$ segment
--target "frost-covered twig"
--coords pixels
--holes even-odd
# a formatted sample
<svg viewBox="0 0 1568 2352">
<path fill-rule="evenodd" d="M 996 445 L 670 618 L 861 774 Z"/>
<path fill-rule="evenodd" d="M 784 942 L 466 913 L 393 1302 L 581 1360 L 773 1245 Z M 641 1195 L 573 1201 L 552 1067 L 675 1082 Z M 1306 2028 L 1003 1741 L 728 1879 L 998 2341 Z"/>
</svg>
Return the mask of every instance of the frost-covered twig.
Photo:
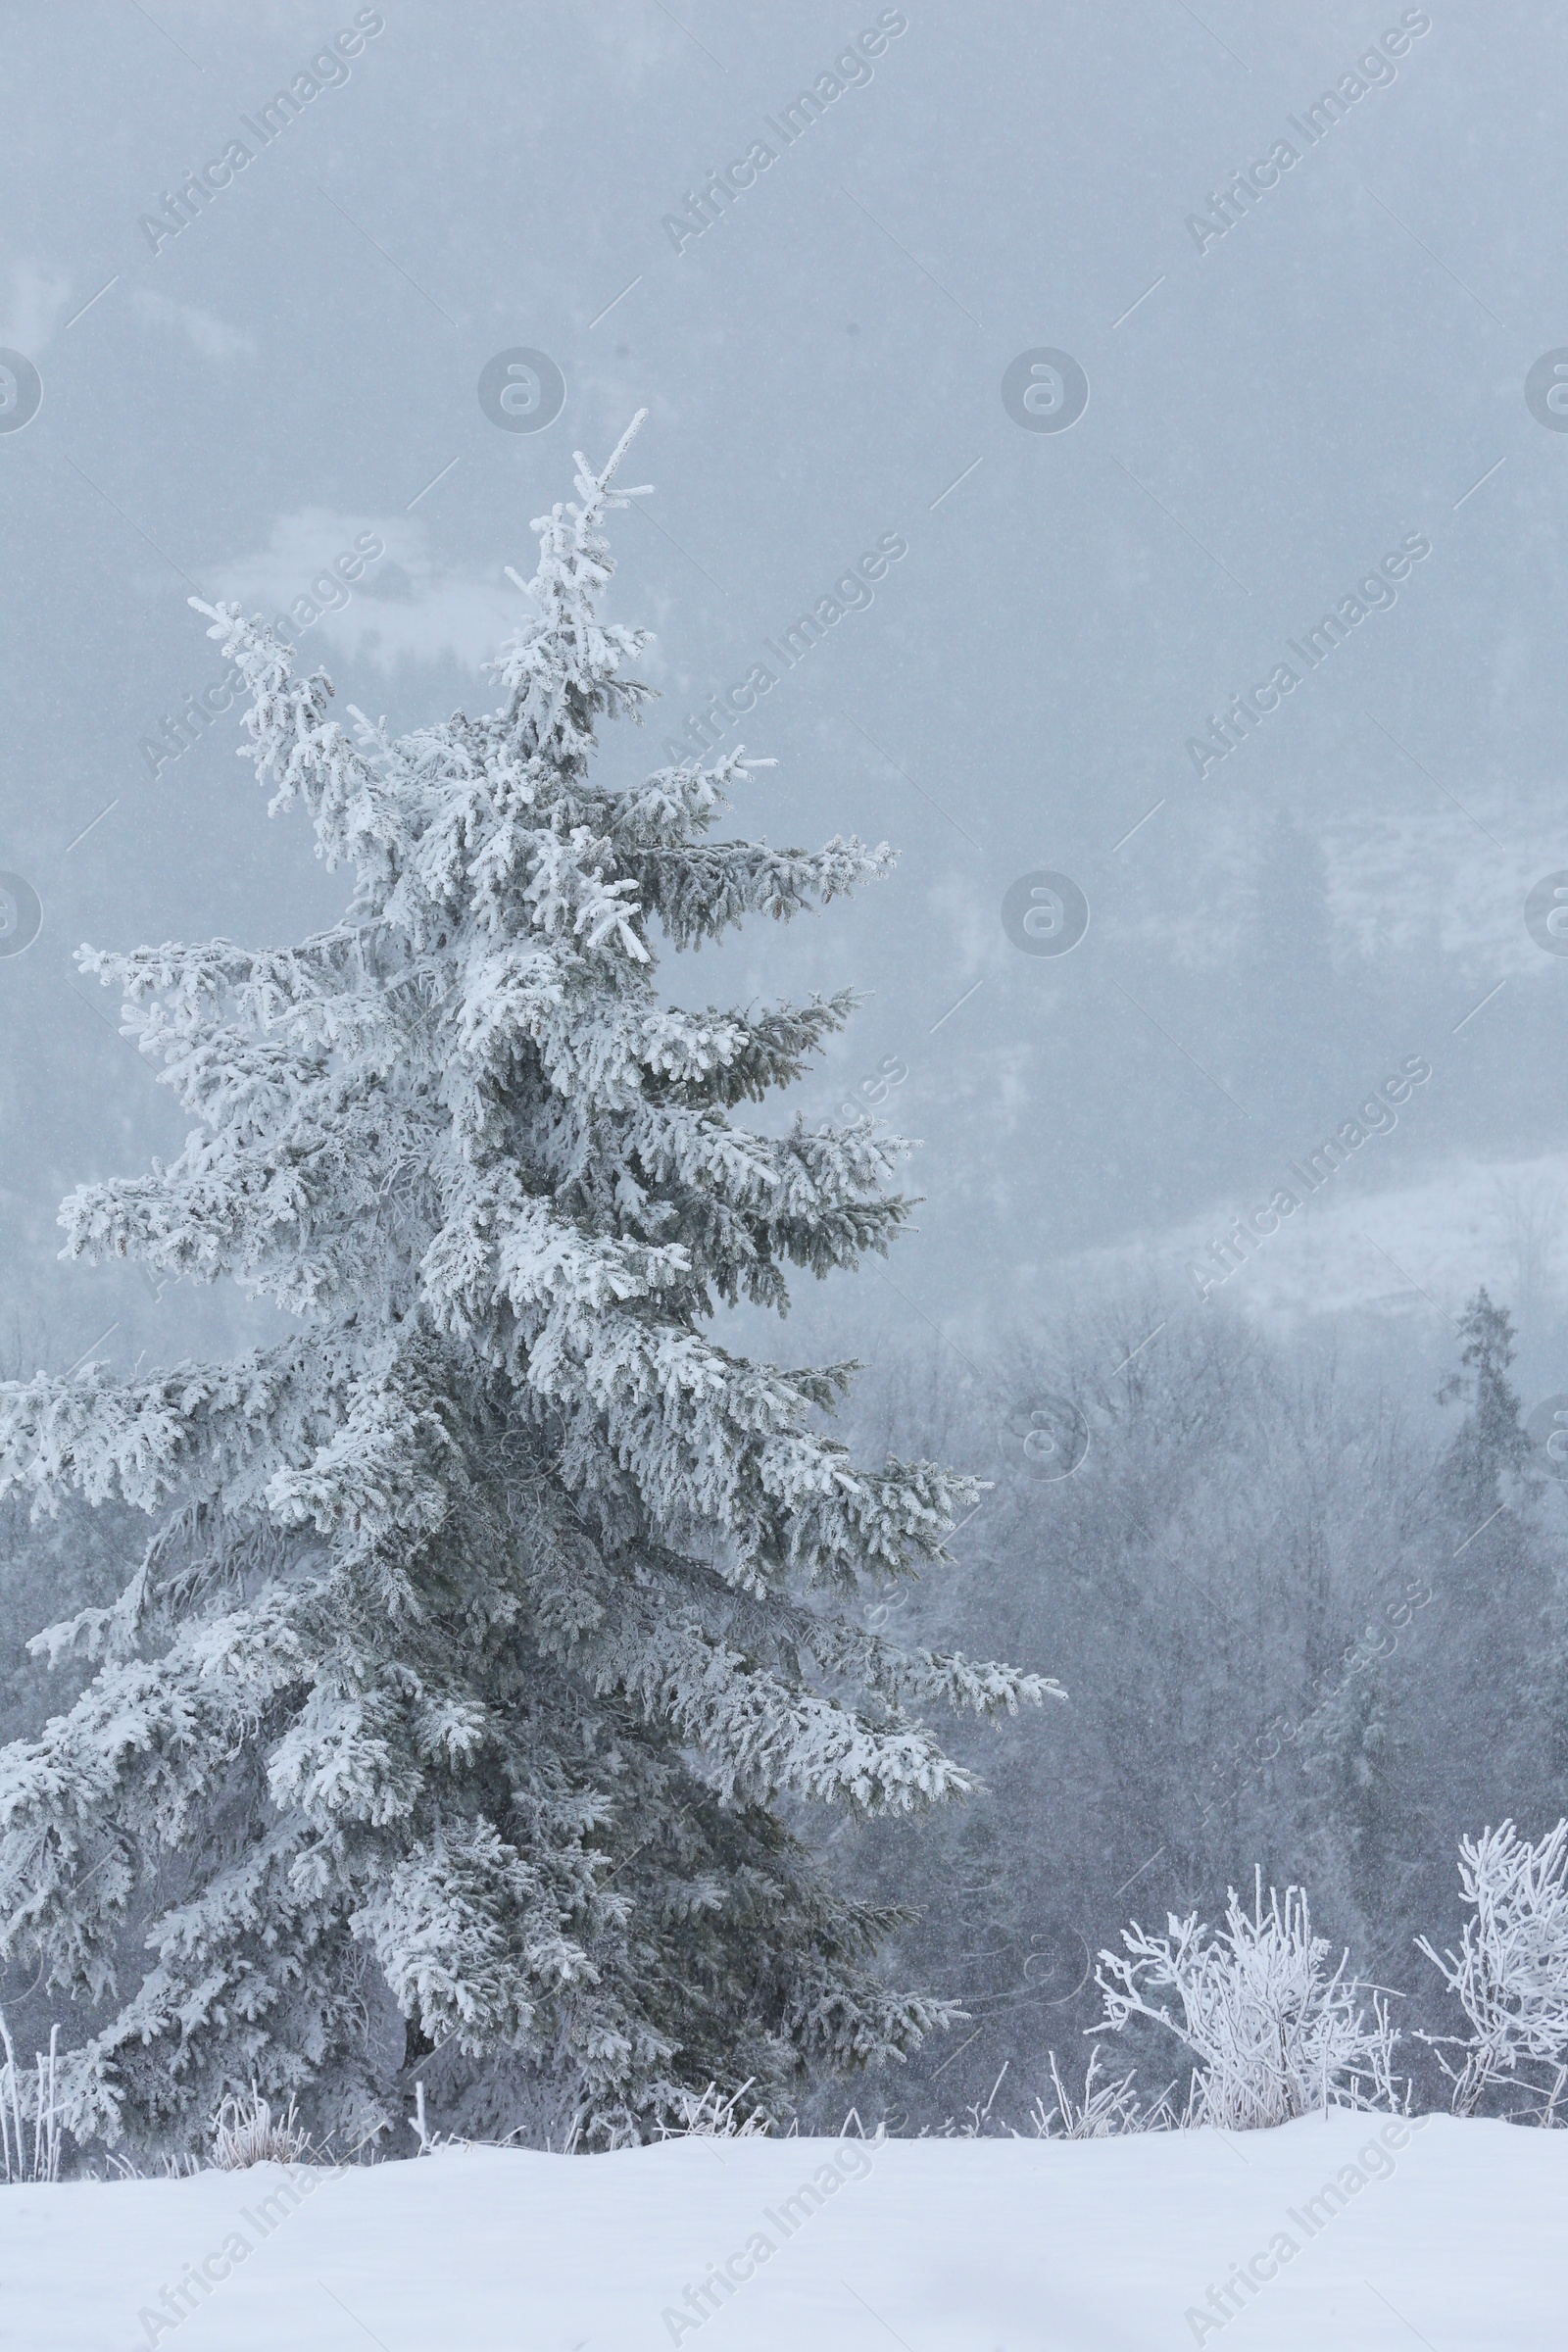
<svg viewBox="0 0 1568 2352">
<path fill-rule="evenodd" d="M 408 2127 L 419 2137 L 419 2156 L 424 2157 L 449 2149 L 469 2147 L 476 2144 L 495 2145 L 510 2145 L 514 2134 L 509 2134 L 503 2140 L 477 2143 L 468 2138 L 429 2130 L 426 2116 L 425 2085 L 421 2080 L 415 2084 L 416 2112 Z"/>
<path fill-rule="evenodd" d="M 59 2180 L 61 2158 L 60 2114 L 57 2092 L 58 2024 L 51 2027 L 48 2056 L 38 2053 L 31 2077 L 20 2074 L 7 2022 L 0 2010 L 0 2039 L 5 2051 L 5 2065 L 0 2070 L 0 2179 L 9 2183 Z"/>
</svg>

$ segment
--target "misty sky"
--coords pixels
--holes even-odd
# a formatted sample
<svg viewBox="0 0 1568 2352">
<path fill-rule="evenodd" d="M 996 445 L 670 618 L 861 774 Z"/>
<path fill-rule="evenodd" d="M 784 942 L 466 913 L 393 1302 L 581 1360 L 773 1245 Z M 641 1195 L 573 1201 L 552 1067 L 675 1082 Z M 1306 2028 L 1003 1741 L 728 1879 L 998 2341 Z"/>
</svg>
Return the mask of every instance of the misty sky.
<svg viewBox="0 0 1568 2352">
<path fill-rule="evenodd" d="M 618 520 L 612 617 L 652 625 L 656 717 L 606 745 L 611 775 L 655 767 L 712 697 L 775 673 L 722 739 L 778 760 L 736 812 L 737 827 L 806 844 L 849 831 L 900 848 L 895 878 L 820 918 L 664 964 L 670 996 L 689 1004 L 854 984 L 870 1000 L 797 1102 L 813 1119 L 864 1090 L 919 1150 L 920 1230 L 855 1288 L 854 1313 L 906 1339 L 1043 1317 L 1065 1292 L 1147 1277 L 1200 1311 L 1188 1266 L 1414 1061 L 1431 1072 L 1223 1287 L 1256 1312 L 1381 1311 L 1451 1353 L 1450 1311 L 1485 1278 L 1520 1303 L 1535 1390 L 1564 1387 L 1554 1250 L 1568 1147 L 1557 1077 L 1568 960 L 1526 897 L 1568 863 L 1562 808 L 1565 414 L 1549 398 L 1568 324 L 1561 265 L 1568 17 L 1549 7 L 1348 5 L 794 6 L 215 5 L 61 2 L 0 11 L 9 73 L 0 284 L 0 487 L 7 560 L 0 873 L 1 971 L 4 1302 L 43 1331 L 54 1370 L 93 1344 L 120 1370 L 240 1331 L 232 1304 L 56 1262 L 61 1196 L 177 1146 L 182 1126 L 71 952 L 173 938 L 291 939 L 336 915 L 347 884 L 317 865 L 300 813 L 269 823 L 231 711 L 172 742 L 163 723 L 222 678 L 191 593 L 293 617 L 302 662 L 398 728 L 491 700 L 478 666 L 517 618 L 535 516 L 647 407 L 628 475 L 658 495 Z M 1070 954 L 1036 954 L 1003 901 L 1038 873 L 1066 876 L 1089 912 Z"/>
</svg>

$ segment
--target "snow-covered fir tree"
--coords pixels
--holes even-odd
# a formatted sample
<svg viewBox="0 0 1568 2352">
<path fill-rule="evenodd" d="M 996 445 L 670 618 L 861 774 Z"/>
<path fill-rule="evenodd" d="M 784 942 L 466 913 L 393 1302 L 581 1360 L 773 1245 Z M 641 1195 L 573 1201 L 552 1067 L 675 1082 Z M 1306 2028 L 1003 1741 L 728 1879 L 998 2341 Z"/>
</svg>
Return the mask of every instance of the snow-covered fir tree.
<svg viewBox="0 0 1568 2352">
<path fill-rule="evenodd" d="M 1522 1403 L 1507 1375 L 1516 1353 L 1512 1321 L 1507 1307 L 1494 1304 L 1484 1285 L 1469 1301 L 1457 1327 L 1465 1343 L 1459 1359 L 1465 1370 L 1446 1376 L 1437 1392 L 1440 1404 L 1463 1397 L 1470 1407 L 1445 1457 L 1441 1486 L 1455 1512 L 1477 1524 L 1482 1511 L 1495 1516 L 1506 1500 L 1502 1480 L 1523 1478 L 1528 1492 L 1532 1444 L 1522 1425 Z"/>
<path fill-rule="evenodd" d="M 50 1629 L 42 1647 L 100 1662 L 77 1705 L 0 1758 L 0 1946 L 90 2010 L 68 2070 L 74 2131 L 190 2144 L 230 2088 L 286 2094 L 348 2138 L 399 2115 L 415 2069 L 470 2122 L 571 2125 L 583 2145 L 640 2137 L 710 2081 L 779 2106 L 804 2075 L 906 2052 L 942 2017 L 942 2003 L 888 1989 L 872 1958 L 895 1914 L 833 1888 L 783 1818 L 800 1798 L 883 1814 L 927 1806 L 970 1785 L 916 1712 L 935 1700 L 997 1714 L 1055 1688 L 1027 1671 L 900 1647 L 868 1624 L 864 1600 L 934 1559 L 974 1484 L 924 1461 L 856 1467 L 824 1420 L 853 1368 L 786 1369 L 727 1350 L 710 1324 L 721 1303 L 787 1307 L 786 1269 L 821 1276 L 887 1247 L 908 1211 L 887 1189 L 900 1148 L 866 1121 L 759 1135 L 730 1114 L 790 1081 L 853 1007 L 852 994 L 765 1010 L 680 1009 L 656 988 L 657 942 L 692 949 L 754 913 L 791 918 L 884 871 L 888 853 L 837 838 L 814 854 L 712 834 L 749 766 L 741 751 L 614 792 L 591 776 L 600 723 L 635 713 L 653 690 L 627 672 L 646 636 L 598 617 L 612 568 L 602 529 L 628 436 L 541 521 L 530 614 L 494 665 L 499 707 L 393 739 L 351 708 L 353 735 L 328 714 L 333 690 L 235 607 L 200 607 L 251 692 L 244 750 L 280 808 L 305 803 L 320 856 L 356 877 L 343 920 L 295 947 L 173 946 L 79 956 L 125 997 L 125 1026 L 198 1123 L 172 1164 L 75 1192 L 61 1212 L 72 1255 L 138 1258 L 162 1276 L 233 1280 L 298 1318 L 289 1337 L 241 1358 L 114 1380 L 103 1365 L 0 1390 L 0 1477 L 46 1510 L 67 1492 L 134 1504 L 154 1525 L 118 1602 Z"/>
</svg>

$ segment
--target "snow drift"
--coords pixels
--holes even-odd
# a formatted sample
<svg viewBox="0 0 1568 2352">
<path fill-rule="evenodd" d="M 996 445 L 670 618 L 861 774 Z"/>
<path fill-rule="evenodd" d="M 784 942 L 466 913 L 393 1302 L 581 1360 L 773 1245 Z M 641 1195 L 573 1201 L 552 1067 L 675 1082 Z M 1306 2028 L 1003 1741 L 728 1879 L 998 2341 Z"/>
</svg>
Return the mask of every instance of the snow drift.
<svg viewBox="0 0 1568 2352">
<path fill-rule="evenodd" d="M 372 2342 L 389 2352 L 665 2352 L 672 2342 L 711 2352 L 1153 2352 L 1200 2343 L 1310 2352 L 1402 2352 L 1421 2341 L 1441 2352 L 1523 2352 L 1561 2343 L 1568 2132 L 1339 2111 L 1254 2134 L 1199 2131 L 1094 2141 L 686 2139 L 605 2155 L 573 2158 L 479 2147 L 342 2172 L 268 2166 L 178 2180 L 13 2187 L 0 2200 L 8 2337 L 32 2352 L 126 2352 L 152 2344 L 191 2352 L 338 2352 Z"/>
</svg>

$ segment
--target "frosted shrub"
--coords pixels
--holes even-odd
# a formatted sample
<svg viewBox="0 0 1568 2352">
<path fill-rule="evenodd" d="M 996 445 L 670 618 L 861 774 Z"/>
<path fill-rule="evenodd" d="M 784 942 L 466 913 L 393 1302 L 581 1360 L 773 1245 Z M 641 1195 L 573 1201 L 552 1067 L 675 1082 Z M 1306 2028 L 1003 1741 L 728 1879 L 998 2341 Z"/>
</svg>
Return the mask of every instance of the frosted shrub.
<svg viewBox="0 0 1568 2352">
<path fill-rule="evenodd" d="M 1081 2098 L 1075 2100 L 1061 2080 L 1054 2051 L 1049 2054 L 1049 2067 L 1055 2103 L 1048 2110 L 1043 2097 L 1037 2097 L 1029 2120 L 1036 2136 L 1042 2138 L 1082 2139 L 1105 2137 L 1127 2132 L 1168 2130 L 1174 2121 L 1167 2091 L 1147 2111 L 1133 2088 L 1134 2073 L 1097 2083 L 1096 2075 L 1104 2051 L 1098 2044 L 1089 2056 Z"/>
<path fill-rule="evenodd" d="M 1300 1888 L 1270 1889 L 1265 1907 L 1259 1869 L 1250 1915 L 1231 1888 L 1224 1928 L 1215 1936 L 1192 1913 L 1184 1920 L 1168 1915 L 1166 1936 L 1152 1936 L 1135 1924 L 1122 1934 L 1126 1956 L 1102 1950 L 1095 1973 L 1106 2014 L 1095 2032 L 1121 2032 L 1133 2017 L 1149 2018 L 1173 2032 L 1199 2062 L 1189 2112 L 1192 2122 L 1233 2129 L 1266 2128 L 1329 2106 L 1396 2105 L 1391 2063 L 1396 2038 L 1381 1994 L 1371 1993 L 1371 2015 L 1363 2006 L 1364 1987 L 1347 1976 L 1348 1953 L 1329 1971 L 1330 1945 L 1312 1933 L 1306 1896 Z"/>
<path fill-rule="evenodd" d="M 212 2159 L 216 2170 L 238 2171 L 266 2161 L 289 2164 L 310 2160 L 315 2153 L 309 2134 L 297 2127 L 294 2100 L 276 2116 L 253 2083 L 248 2097 L 227 2096 L 220 2106 L 213 2129 Z"/>
<path fill-rule="evenodd" d="M 1134 2072 L 1106 2082 L 1096 2081 L 1103 2051 L 1097 2046 L 1088 2060 L 1081 2096 L 1075 2098 L 1062 2081 L 1054 2051 L 1050 2052 L 1048 2062 L 1054 2098 L 1049 2108 L 1043 2096 L 1036 2097 L 1027 2119 L 1034 2137 L 1046 2139 L 1084 2139 L 1169 2129 L 1175 2122 L 1168 2090 L 1147 2109 L 1134 2090 Z M 939 2128 L 924 2127 L 918 2135 L 948 2138 L 1022 2137 L 1013 2124 L 996 2111 L 996 2100 L 1010 2067 L 1011 2061 L 1005 2061 L 985 2103 L 970 2103 L 961 2122 L 950 2116 Z"/>
<path fill-rule="evenodd" d="M 1417 1947 L 1436 1965 L 1463 2010 L 1470 2030 L 1465 2035 L 1420 2036 L 1438 2049 L 1439 2061 L 1453 2085 L 1451 2104 L 1455 2115 L 1472 2115 L 1488 2087 L 1515 2080 L 1540 2099 L 1540 2121 L 1552 2123 L 1568 2078 L 1568 1819 L 1534 1843 L 1519 1837 L 1511 1821 L 1459 1843 L 1462 1898 L 1475 1912 L 1465 1923 L 1458 1952 L 1440 1954 L 1426 1937 L 1417 1938 Z M 1456 2066 L 1442 2055 L 1444 2048 L 1464 2052 Z M 1520 2065 L 1537 2070 L 1521 2078 Z"/>
<path fill-rule="evenodd" d="M 87 2177 L 94 2180 L 105 2178 L 118 2180 L 142 2180 L 150 2177 L 172 2180 L 194 2177 L 204 2169 L 195 2155 L 187 2151 L 181 2154 L 166 2152 L 158 2157 L 155 2175 L 149 2176 L 135 2157 L 119 2150 L 107 2150 L 102 2172 L 95 2166 L 88 2168 Z"/>
<path fill-rule="evenodd" d="M 1010 2059 L 1004 2061 L 985 2103 L 971 2102 L 965 2110 L 965 2119 L 961 2122 L 949 2115 L 939 2127 L 923 2127 L 918 2137 L 976 2138 L 987 2136 L 1018 2136 L 1013 2128 L 1001 2117 L 993 2118 L 996 2099 L 1011 2064 Z"/>
<path fill-rule="evenodd" d="M 681 2095 L 675 2114 L 663 2122 L 659 2135 L 664 2139 L 690 2136 L 722 2137 L 765 2136 L 772 2129 L 772 2119 L 758 2105 L 743 2114 L 739 2104 L 754 2087 L 751 2079 L 727 2095 L 721 2093 L 716 2082 L 710 2082 L 701 2093 L 688 2090 Z"/>
</svg>

